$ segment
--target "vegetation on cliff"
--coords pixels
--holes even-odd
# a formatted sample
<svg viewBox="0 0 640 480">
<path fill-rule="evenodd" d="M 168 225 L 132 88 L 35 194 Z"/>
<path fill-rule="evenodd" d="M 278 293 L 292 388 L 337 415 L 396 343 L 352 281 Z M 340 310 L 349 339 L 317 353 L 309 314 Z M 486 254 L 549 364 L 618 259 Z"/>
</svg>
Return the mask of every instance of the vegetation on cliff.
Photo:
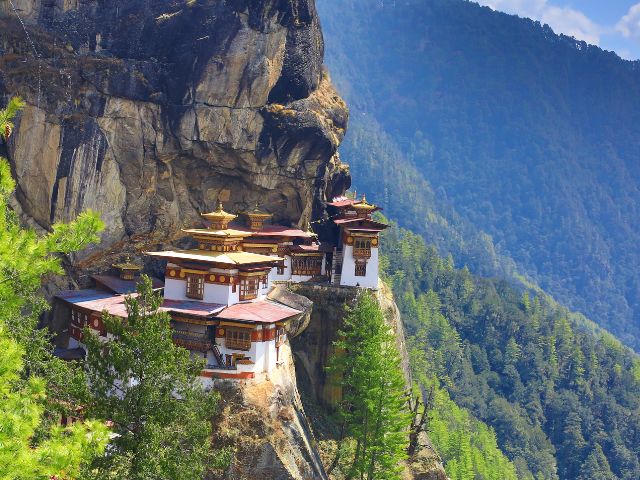
<svg viewBox="0 0 640 480">
<path fill-rule="evenodd" d="M 348 308 L 339 337 L 334 346 L 339 355 L 334 356 L 329 368 L 334 379 L 338 380 L 343 393 L 338 412 L 343 437 L 330 471 L 337 469 L 345 479 L 375 480 L 383 478 L 388 480 L 401 479 L 403 469 L 402 460 L 406 459 L 410 418 L 407 406 L 406 386 L 394 335 L 386 322 L 379 303 L 372 293 L 362 292 L 353 308 Z"/>
<path fill-rule="evenodd" d="M 341 154 L 350 162 L 358 189 L 364 189 L 402 226 L 420 234 L 479 275 L 524 274 L 564 304 L 593 318 L 634 348 L 640 348 L 640 257 L 639 190 L 640 122 L 640 63 L 621 60 L 617 55 L 555 33 L 546 25 L 503 14 L 464 0 L 419 0 L 372 2 L 368 0 L 318 0 L 327 44 L 327 60 L 333 79 L 350 105 L 352 120 Z"/>
<path fill-rule="evenodd" d="M 83 332 L 88 351 L 86 366 L 89 391 L 87 410 L 92 417 L 113 422 L 115 436 L 104 456 L 96 458 L 85 474 L 85 478 L 98 479 L 124 478 L 132 480 L 176 480 L 202 478 L 209 467 L 218 465 L 212 453 L 210 420 L 216 411 L 217 393 L 205 391 L 198 379 L 204 362 L 191 359 L 189 351 L 173 344 L 169 313 L 158 311 L 163 297 L 154 292 L 150 278 L 144 276 L 138 287 L 138 295 L 126 299 L 127 321 L 104 314 L 105 329 L 115 336 L 105 342 L 87 326 Z"/>
<path fill-rule="evenodd" d="M 640 479 L 640 464 L 637 447 L 640 430 L 640 360 L 608 333 L 595 333 L 576 316 L 542 296 L 533 296 L 513 289 L 504 281 L 475 277 L 466 269 L 455 269 L 452 260 L 439 257 L 435 247 L 427 246 L 421 237 L 394 225 L 385 234 L 382 242 L 386 275 L 393 288 L 406 324 L 412 348 L 413 366 L 418 379 L 434 374 L 455 403 L 492 427 L 500 447 L 517 467 L 518 478 L 571 479 L 604 478 Z M 446 420 L 451 412 L 435 409 L 432 435 L 437 443 L 439 438 L 438 418 Z M 440 443 L 439 448 L 446 458 L 448 447 Z M 459 465 L 459 452 L 453 452 L 453 457 Z"/>
<path fill-rule="evenodd" d="M 103 450 L 108 439 L 105 426 L 95 421 L 79 422 L 67 429 L 55 424 L 60 414 L 73 412 L 73 406 L 67 402 L 75 390 L 83 386 L 83 372 L 51 356 L 52 349 L 47 333 L 36 329 L 38 316 L 48 305 L 38 293 L 43 276 L 62 273 L 60 260 L 55 254 L 76 251 L 96 240 L 101 223 L 95 214 L 88 212 L 70 224 L 56 224 L 48 235 L 39 236 L 32 230 L 24 230 L 7 204 L 15 186 L 8 163 L 0 157 L 0 476 L 4 479 L 27 479 L 74 478 L 82 466 Z M 23 105 L 19 99 L 13 99 L 6 110 L 0 112 L 0 135 L 5 141 L 11 133 L 13 116 Z"/>
</svg>

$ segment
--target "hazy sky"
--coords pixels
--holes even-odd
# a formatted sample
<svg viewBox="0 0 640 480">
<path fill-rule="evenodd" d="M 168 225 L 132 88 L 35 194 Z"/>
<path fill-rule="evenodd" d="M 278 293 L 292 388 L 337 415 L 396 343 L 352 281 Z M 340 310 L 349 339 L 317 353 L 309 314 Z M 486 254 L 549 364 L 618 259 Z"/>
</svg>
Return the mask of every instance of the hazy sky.
<svg viewBox="0 0 640 480">
<path fill-rule="evenodd" d="M 541 21 L 548 24 L 558 33 L 563 33 L 599 46 L 607 50 L 616 51 L 621 57 L 629 59 L 640 59 L 640 0 L 479 0 L 474 0 L 481 4 L 489 6 L 494 9 Z"/>
</svg>

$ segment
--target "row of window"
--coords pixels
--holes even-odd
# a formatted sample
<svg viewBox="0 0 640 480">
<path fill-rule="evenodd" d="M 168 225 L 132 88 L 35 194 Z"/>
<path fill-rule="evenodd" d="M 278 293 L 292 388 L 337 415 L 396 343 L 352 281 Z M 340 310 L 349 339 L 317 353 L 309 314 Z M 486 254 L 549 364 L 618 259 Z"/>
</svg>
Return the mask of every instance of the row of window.
<svg viewBox="0 0 640 480">
<path fill-rule="evenodd" d="M 323 257 L 292 257 L 292 274 L 297 275 L 320 275 L 322 270 Z"/>
<path fill-rule="evenodd" d="M 227 328 L 225 336 L 225 344 L 227 348 L 237 350 L 242 350 L 246 351 L 250 350 L 251 346 L 251 330 L 247 329 L 235 329 Z"/>
<path fill-rule="evenodd" d="M 250 278 L 240 280 L 240 300 L 249 300 L 257 298 L 261 281 L 265 289 L 268 285 L 268 279 L 266 275 L 261 277 L 248 277 Z M 193 274 L 187 276 L 186 283 L 186 297 L 194 299 L 203 300 L 204 296 L 204 286 L 205 284 L 204 275 Z M 235 283 L 232 287 L 232 291 L 235 292 L 236 288 Z"/>
</svg>

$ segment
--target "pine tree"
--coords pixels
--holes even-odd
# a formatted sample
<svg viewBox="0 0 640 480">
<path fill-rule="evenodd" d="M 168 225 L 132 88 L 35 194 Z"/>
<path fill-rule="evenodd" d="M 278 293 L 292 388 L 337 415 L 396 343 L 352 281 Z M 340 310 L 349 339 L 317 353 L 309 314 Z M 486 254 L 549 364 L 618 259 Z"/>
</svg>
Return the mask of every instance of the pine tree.
<svg viewBox="0 0 640 480">
<path fill-rule="evenodd" d="M 107 428 L 98 422 L 76 423 L 68 429 L 59 425 L 48 429 L 42 441 L 33 446 L 33 439 L 41 425 L 45 411 L 46 383 L 42 378 L 31 376 L 24 382 L 21 377 L 24 364 L 24 349 L 6 334 L 4 328 L 0 326 L 0 477 L 4 480 L 65 478 L 66 479 L 78 478 L 81 466 L 103 451 L 108 439 Z"/>
<path fill-rule="evenodd" d="M 104 314 L 105 328 L 115 337 L 105 340 L 85 329 L 85 341 L 88 349 L 87 360 L 87 371 L 90 387 L 88 410 L 94 417 L 112 421 L 117 436 L 110 445 L 105 456 L 94 462 L 92 471 L 86 477 L 100 479 L 123 478 L 130 480 L 176 480 L 202 478 L 208 461 L 215 462 L 211 457 L 211 418 L 215 412 L 217 396 L 204 390 L 198 379 L 203 364 L 190 358 L 189 352 L 173 343 L 169 315 L 158 310 L 163 298 L 153 291 L 150 279 L 144 276 L 136 296 L 131 296 L 126 302 L 128 317 L 127 321 Z"/>
<path fill-rule="evenodd" d="M 600 445 L 596 444 L 587 457 L 583 465 L 581 466 L 580 473 L 578 480 L 615 480 L 617 477 L 612 473 L 607 459 Z"/>
<path fill-rule="evenodd" d="M 330 368 L 341 381 L 344 397 L 339 409 L 347 432 L 356 442 L 352 466 L 346 478 L 394 480 L 401 478 L 402 460 L 406 458 L 406 449 L 408 445 L 408 429 L 411 419 L 407 409 L 405 393 L 405 382 L 394 337 L 373 294 L 365 292 L 360 295 L 356 306 L 345 316 L 343 329 L 339 332 L 340 340 L 335 343 L 336 350 L 344 353 L 335 358 Z"/>
<path fill-rule="evenodd" d="M 48 235 L 40 236 L 33 231 L 22 228 L 15 214 L 8 206 L 8 200 L 15 187 L 7 160 L 0 158 L 0 479 L 21 479 L 76 478 L 82 465 L 101 452 L 107 442 L 107 432 L 104 425 L 94 422 L 75 423 L 70 429 L 55 425 L 58 412 L 65 411 L 68 400 L 76 398 L 76 388 L 84 384 L 82 372 L 52 356 L 52 346 L 46 331 L 36 329 L 38 316 L 49 306 L 39 293 L 43 276 L 62 273 L 60 261 L 56 254 L 76 251 L 97 240 L 97 233 L 103 227 L 96 213 L 87 212 L 70 224 L 55 224 Z M 13 117 L 25 104 L 19 98 L 13 98 L 5 110 L 0 110 L 0 137 L 6 140 L 13 130 Z"/>
</svg>

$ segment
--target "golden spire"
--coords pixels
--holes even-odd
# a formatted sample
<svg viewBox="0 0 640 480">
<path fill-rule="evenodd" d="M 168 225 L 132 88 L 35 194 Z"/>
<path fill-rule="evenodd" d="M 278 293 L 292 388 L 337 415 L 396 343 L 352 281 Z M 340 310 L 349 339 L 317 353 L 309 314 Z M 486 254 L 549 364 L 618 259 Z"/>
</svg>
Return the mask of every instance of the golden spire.
<svg viewBox="0 0 640 480">
<path fill-rule="evenodd" d="M 256 201 L 255 207 L 250 211 L 246 214 L 249 220 L 249 225 L 252 231 L 262 230 L 265 220 L 273 216 L 260 210 L 259 203 Z"/>
<path fill-rule="evenodd" d="M 130 280 L 134 279 L 135 274 L 143 268 L 139 266 L 131 261 L 129 256 L 127 254 L 125 262 L 111 265 L 120 271 L 120 277 L 125 280 Z"/>
<path fill-rule="evenodd" d="M 201 216 L 211 222 L 211 229 L 218 230 L 223 230 L 227 229 L 228 223 L 238 216 L 224 211 L 222 203 L 219 198 L 216 205 L 216 209 L 214 212 L 201 214 Z"/>
<path fill-rule="evenodd" d="M 363 194 L 362 199 L 361 201 L 354 204 L 353 208 L 357 210 L 370 212 L 377 209 L 377 206 L 369 204 L 366 199 L 366 194 Z"/>
<path fill-rule="evenodd" d="M 308 233 L 315 237 L 319 236 L 314 232 L 311 223 L 308 219 L 306 229 L 306 233 Z"/>
</svg>

